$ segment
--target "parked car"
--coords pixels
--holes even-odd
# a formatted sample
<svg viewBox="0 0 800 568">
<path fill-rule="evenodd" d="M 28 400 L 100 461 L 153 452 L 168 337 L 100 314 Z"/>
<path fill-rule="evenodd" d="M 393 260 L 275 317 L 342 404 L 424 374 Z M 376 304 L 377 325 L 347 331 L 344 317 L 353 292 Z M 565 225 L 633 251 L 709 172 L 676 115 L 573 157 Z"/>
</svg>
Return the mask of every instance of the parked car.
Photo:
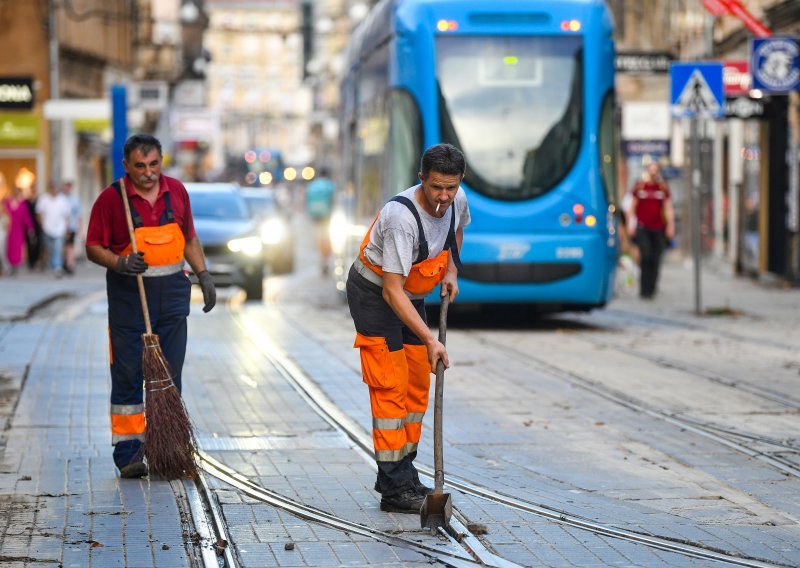
<svg viewBox="0 0 800 568">
<path fill-rule="evenodd" d="M 288 218 L 279 208 L 274 191 L 266 188 L 241 188 L 240 192 L 255 216 L 259 219 L 261 236 L 267 264 L 272 274 L 285 274 L 294 271 L 294 239 Z"/>
<path fill-rule="evenodd" d="M 264 249 L 259 230 L 259 221 L 252 213 L 239 191 L 238 185 L 231 183 L 186 183 L 185 187 L 189 193 L 195 228 L 202 245 L 207 267 L 217 286 L 237 285 L 244 289 L 248 299 L 261 299 L 263 295 L 263 284 L 265 260 Z"/>
</svg>

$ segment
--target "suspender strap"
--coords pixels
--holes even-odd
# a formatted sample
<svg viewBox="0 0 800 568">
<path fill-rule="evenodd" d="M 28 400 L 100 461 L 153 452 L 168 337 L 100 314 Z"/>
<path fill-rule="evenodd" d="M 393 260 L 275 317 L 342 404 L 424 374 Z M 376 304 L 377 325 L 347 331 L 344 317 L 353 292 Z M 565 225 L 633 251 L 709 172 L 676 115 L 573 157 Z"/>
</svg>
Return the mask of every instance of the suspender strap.
<svg viewBox="0 0 800 568">
<path fill-rule="evenodd" d="M 164 225 L 175 222 L 175 218 L 173 210 L 171 206 L 170 193 L 167 189 L 164 194 L 165 209 L 160 220 L 160 225 Z M 142 218 L 134 206 L 130 206 L 133 223 L 135 228 L 143 227 L 144 225 Z M 112 184 L 112 185 L 121 197 L 121 189 L 119 179 Z"/>
<path fill-rule="evenodd" d="M 389 200 L 401 203 L 407 207 L 415 218 L 418 228 L 418 232 L 420 241 L 419 246 L 419 253 L 417 259 L 411 264 L 417 264 L 427 259 L 429 253 L 428 244 L 424 232 L 420 216 L 415 206 L 407 197 L 398 195 Z"/>
<path fill-rule="evenodd" d="M 389 201 L 395 201 L 403 204 L 410 210 L 417 223 L 420 240 L 418 257 L 412 264 L 416 264 L 427 259 L 429 253 L 428 244 L 424 232 L 419 212 L 410 199 L 404 196 L 396 195 Z M 455 209 L 454 204 L 450 207 L 451 211 L 451 216 L 450 225 L 443 249 L 444 250 L 449 250 L 453 258 L 456 267 L 459 271 L 462 265 L 455 236 Z"/>
</svg>

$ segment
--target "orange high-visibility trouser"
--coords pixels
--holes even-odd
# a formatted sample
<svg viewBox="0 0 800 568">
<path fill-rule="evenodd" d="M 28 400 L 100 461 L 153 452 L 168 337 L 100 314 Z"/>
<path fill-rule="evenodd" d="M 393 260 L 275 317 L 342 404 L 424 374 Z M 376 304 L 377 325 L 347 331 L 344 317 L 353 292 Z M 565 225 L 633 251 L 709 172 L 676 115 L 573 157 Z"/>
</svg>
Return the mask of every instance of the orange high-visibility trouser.
<svg viewBox="0 0 800 568">
<path fill-rule="evenodd" d="M 423 417 L 427 408 L 430 383 L 430 369 L 425 346 L 404 344 L 401 350 L 390 351 L 385 338 L 380 336 L 368 337 L 358 333 L 354 345 L 360 349 L 363 380 L 368 385 L 373 419 L 373 441 L 377 462 L 398 462 L 410 454 L 416 452 L 421 434 Z"/>
</svg>

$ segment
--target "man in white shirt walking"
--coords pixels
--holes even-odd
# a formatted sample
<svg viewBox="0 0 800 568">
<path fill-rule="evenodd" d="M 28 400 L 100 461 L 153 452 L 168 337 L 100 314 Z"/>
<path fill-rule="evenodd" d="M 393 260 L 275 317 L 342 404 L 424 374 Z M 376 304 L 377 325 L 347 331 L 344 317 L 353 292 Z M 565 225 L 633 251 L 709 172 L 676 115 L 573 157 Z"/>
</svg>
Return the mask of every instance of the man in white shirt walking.
<svg viewBox="0 0 800 568">
<path fill-rule="evenodd" d="M 64 242 L 71 215 L 71 209 L 69 201 L 63 193 L 59 192 L 54 184 L 50 184 L 47 192 L 38 199 L 36 206 L 36 212 L 41 226 L 48 258 L 48 265 L 56 277 L 61 277 L 63 273 L 62 263 Z"/>
</svg>

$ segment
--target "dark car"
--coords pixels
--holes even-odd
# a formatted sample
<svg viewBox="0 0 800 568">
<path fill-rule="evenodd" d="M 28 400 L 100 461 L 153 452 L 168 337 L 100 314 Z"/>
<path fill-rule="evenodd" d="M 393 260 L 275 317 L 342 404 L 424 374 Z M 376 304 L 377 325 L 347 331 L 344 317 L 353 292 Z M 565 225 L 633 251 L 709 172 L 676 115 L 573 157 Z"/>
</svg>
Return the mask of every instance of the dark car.
<svg viewBox="0 0 800 568">
<path fill-rule="evenodd" d="M 252 214 L 236 184 L 230 183 L 185 183 L 189 193 L 195 229 L 202 245 L 208 269 L 218 286 L 238 285 L 244 289 L 248 299 L 261 299 L 263 295 L 263 285 L 265 258 L 263 245 L 259 231 L 259 220 Z"/>
<path fill-rule="evenodd" d="M 260 226 L 259 230 L 264 248 L 266 260 L 273 274 L 285 274 L 294 271 L 294 239 L 288 218 L 280 209 L 276 201 L 274 191 L 266 188 L 241 188 L 240 191 L 255 217 L 259 219 Z"/>
</svg>

